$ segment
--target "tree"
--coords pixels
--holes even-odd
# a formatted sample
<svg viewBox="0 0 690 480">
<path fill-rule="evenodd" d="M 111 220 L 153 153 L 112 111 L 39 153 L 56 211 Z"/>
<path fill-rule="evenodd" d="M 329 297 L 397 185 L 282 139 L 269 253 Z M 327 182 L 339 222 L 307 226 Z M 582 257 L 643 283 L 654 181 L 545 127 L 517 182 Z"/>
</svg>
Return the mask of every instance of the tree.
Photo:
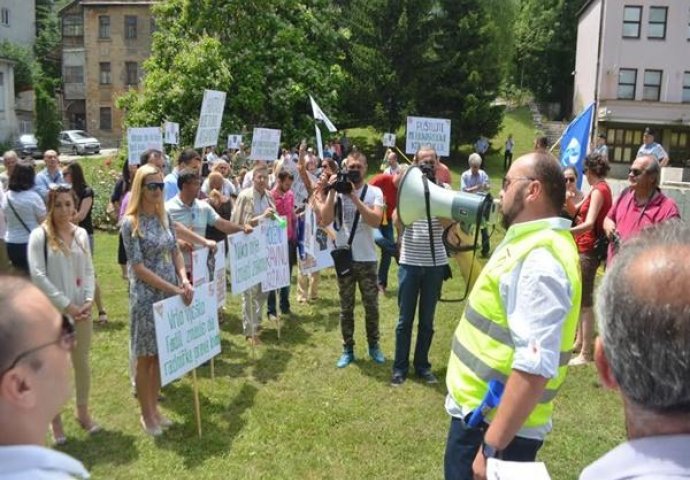
<svg viewBox="0 0 690 480">
<path fill-rule="evenodd" d="M 0 42 L 0 58 L 5 58 L 14 62 L 14 85 L 16 94 L 24 90 L 31 88 L 34 83 L 35 78 L 39 75 L 40 71 L 33 57 L 31 50 L 22 46 L 4 40 Z"/>
<path fill-rule="evenodd" d="M 425 54 L 429 50 L 432 31 L 432 0 L 352 0 L 340 2 L 343 13 L 345 40 L 343 47 L 345 54 L 343 65 L 347 76 L 342 97 L 342 109 L 347 113 L 349 121 L 354 124 L 369 124 L 386 131 L 394 131 L 403 123 L 407 114 L 415 110 L 415 101 L 419 90 L 424 88 L 425 78 L 420 74 L 426 61 Z"/>
<path fill-rule="evenodd" d="M 499 36 L 499 30 L 480 0 L 438 0 L 437 5 L 433 46 L 428 55 L 429 59 L 423 71 L 426 80 L 418 96 L 418 107 L 422 113 L 452 119 L 452 143 L 456 147 L 465 142 L 473 142 L 480 135 L 491 137 L 498 132 L 502 119 L 503 109 L 493 105 L 503 78 L 500 49 L 495 46 Z"/>
<path fill-rule="evenodd" d="M 34 84 L 36 116 L 36 122 L 35 133 L 41 150 L 53 149 L 57 150 L 59 146 L 58 136 L 62 128 L 61 117 L 55 97 L 54 93 L 56 81 L 46 78 L 42 78 Z"/>
<path fill-rule="evenodd" d="M 59 47 L 61 38 L 53 0 L 35 0 L 36 18 L 36 33 L 37 37 L 33 49 L 35 57 L 41 66 L 43 73 L 49 78 L 60 78 L 61 74 L 60 69 L 60 56 Z"/>
<path fill-rule="evenodd" d="M 153 38 L 152 55 L 144 66 L 146 73 L 141 91 L 130 91 L 118 100 L 118 106 L 126 110 L 125 124 L 132 126 L 157 125 L 167 119 L 180 121 L 182 144 L 191 144 L 195 135 L 204 88 L 228 92 L 221 131 L 228 133 L 247 127 L 262 126 L 283 129 L 283 139 L 294 139 L 313 134 L 313 121 L 309 107 L 308 94 L 314 95 L 320 105 L 337 121 L 337 113 L 331 108 L 338 101 L 338 90 L 343 77 L 338 61 L 338 35 L 331 25 L 335 12 L 330 0 L 256 0 L 251 2 L 184 0 L 170 0 L 153 6 L 158 28 Z"/>
<path fill-rule="evenodd" d="M 530 89 L 539 101 L 560 103 L 562 117 L 569 117 L 571 113 L 573 86 L 572 73 L 575 67 L 575 60 L 577 29 L 577 13 L 586 0 L 522 0 L 515 26 L 516 48 L 515 56 L 516 70 L 515 82 Z"/>
</svg>

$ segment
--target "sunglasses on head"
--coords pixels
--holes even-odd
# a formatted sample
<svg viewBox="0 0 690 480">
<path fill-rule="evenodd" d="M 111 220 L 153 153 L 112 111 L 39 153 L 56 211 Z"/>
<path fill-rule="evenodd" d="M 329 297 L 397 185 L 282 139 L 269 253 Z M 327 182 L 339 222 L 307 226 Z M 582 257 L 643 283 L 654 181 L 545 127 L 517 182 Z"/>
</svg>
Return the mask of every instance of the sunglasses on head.
<svg viewBox="0 0 690 480">
<path fill-rule="evenodd" d="M 27 350 L 17 355 L 10 365 L 0 373 L 0 378 L 6 373 L 14 368 L 24 359 L 30 355 L 53 345 L 57 345 L 64 350 L 69 351 L 75 346 L 75 328 L 74 324 L 67 315 L 62 315 L 61 333 L 58 339 L 50 342 L 45 343 Z"/>
<path fill-rule="evenodd" d="M 164 190 L 164 183 L 162 182 L 149 182 L 144 185 L 147 190 L 152 192 L 158 190 L 156 189 Z"/>
<path fill-rule="evenodd" d="M 49 191 L 62 192 L 68 192 L 72 190 L 72 185 L 63 183 L 62 184 L 51 183 L 48 187 Z"/>
</svg>

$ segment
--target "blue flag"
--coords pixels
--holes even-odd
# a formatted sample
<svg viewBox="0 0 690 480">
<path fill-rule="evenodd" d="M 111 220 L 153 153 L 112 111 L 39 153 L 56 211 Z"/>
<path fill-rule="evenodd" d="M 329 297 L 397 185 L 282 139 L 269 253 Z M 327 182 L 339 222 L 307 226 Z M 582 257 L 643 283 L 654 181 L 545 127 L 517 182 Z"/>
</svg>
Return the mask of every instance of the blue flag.
<svg viewBox="0 0 690 480">
<path fill-rule="evenodd" d="M 584 160 L 587 154 L 594 108 L 594 103 L 592 103 L 570 123 L 563 134 L 560 143 L 560 162 L 563 167 L 576 167 L 578 174 L 578 188 L 582 186 Z"/>
</svg>

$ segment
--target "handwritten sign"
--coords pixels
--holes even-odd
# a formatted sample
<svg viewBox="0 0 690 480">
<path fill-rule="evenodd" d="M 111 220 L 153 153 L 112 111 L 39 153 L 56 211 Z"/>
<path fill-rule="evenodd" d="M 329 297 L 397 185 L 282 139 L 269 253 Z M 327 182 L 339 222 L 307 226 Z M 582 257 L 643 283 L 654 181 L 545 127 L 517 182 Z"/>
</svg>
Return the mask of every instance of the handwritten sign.
<svg viewBox="0 0 690 480">
<path fill-rule="evenodd" d="M 395 147 L 396 137 L 397 136 L 393 133 L 384 133 L 382 138 L 382 142 L 384 147 Z"/>
<path fill-rule="evenodd" d="M 228 236 L 229 250 L 229 255 L 228 266 L 231 278 L 231 288 L 233 294 L 238 294 L 265 280 L 268 268 L 266 238 L 259 227 L 251 233 L 247 234 L 240 232 Z"/>
<path fill-rule="evenodd" d="M 222 121 L 224 106 L 226 98 L 226 92 L 211 90 L 204 90 L 202 106 L 194 144 L 194 148 L 199 148 L 209 146 L 216 146 L 218 141 Z"/>
<path fill-rule="evenodd" d="M 179 123 L 166 121 L 164 124 L 164 141 L 166 144 L 179 145 Z"/>
<path fill-rule="evenodd" d="M 192 283 L 195 287 L 209 281 L 208 257 L 209 253 L 209 249 L 207 247 L 196 249 L 191 253 L 191 263 Z"/>
<path fill-rule="evenodd" d="M 268 268 L 266 278 L 262 283 L 262 292 L 268 292 L 290 285 L 290 276 L 288 246 L 287 223 L 285 217 L 280 217 L 282 220 L 269 220 L 262 222 L 261 229 L 265 236 L 266 240 L 268 259 Z"/>
<path fill-rule="evenodd" d="M 155 149 L 159 151 L 163 151 L 163 143 L 161 131 L 159 127 L 145 127 L 141 128 L 128 128 L 127 132 L 128 154 L 128 162 L 131 166 L 140 164 L 140 158 L 141 154 L 150 149 Z"/>
<path fill-rule="evenodd" d="M 250 158 L 254 160 L 260 160 L 271 161 L 276 160 L 280 147 L 281 130 L 261 128 L 254 128 L 253 132 Z"/>
<path fill-rule="evenodd" d="M 213 281 L 195 288 L 194 299 L 191 305 L 185 306 L 180 295 L 175 295 L 153 305 L 156 335 L 160 367 L 161 385 L 165 385 L 181 377 L 186 373 L 208 361 L 221 352 L 220 335 L 217 314 L 217 305 L 215 287 Z"/>
<path fill-rule="evenodd" d="M 229 136 L 228 134 L 227 147 L 229 149 L 239 149 L 242 141 L 242 135 L 238 134 L 230 134 Z"/>
<path fill-rule="evenodd" d="M 451 126 L 451 120 L 446 119 L 407 116 L 406 154 L 415 154 L 420 147 L 429 145 L 433 147 L 439 156 L 449 156 L 450 152 Z"/>
</svg>

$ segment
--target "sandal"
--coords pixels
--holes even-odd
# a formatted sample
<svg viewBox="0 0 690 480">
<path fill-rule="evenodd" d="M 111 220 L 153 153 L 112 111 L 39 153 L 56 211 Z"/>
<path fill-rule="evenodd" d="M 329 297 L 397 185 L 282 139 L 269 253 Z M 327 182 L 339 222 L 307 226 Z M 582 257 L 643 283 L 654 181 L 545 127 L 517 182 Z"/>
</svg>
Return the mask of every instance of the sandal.
<svg viewBox="0 0 690 480">
<path fill-rule="evenodd" d="M 108 317 L 106 312 L 102 310 L 98 312 L 99 316 L 98 317 L 98 323 L 101 325 L 107 325 L 108 323 Z"/>
<path fill-rule="evenodd" d="M 80 420 L 81 419 L 76 418 L 77 422 L 83 430 L 87 432 L 89 435 L 93 435 L 102 431 L 102 427 L 97 423 L 92 420 L 89 427 Z"/>
</svg>

